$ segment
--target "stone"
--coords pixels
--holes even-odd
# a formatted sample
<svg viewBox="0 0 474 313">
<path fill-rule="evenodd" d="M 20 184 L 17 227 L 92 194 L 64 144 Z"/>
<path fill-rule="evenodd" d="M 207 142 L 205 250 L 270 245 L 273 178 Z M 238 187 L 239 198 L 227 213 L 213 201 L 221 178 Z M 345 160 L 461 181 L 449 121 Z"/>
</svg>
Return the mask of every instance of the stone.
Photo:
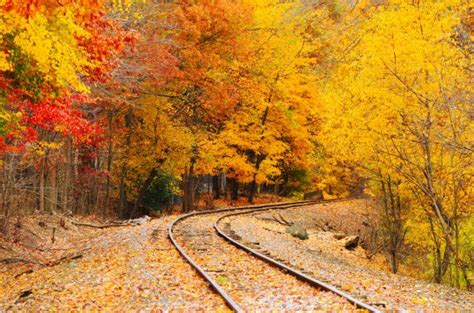
<svg viewBox="0 0 474 313">
<path fill-rule="evenodd" d="M 294 237 L 296 237 L 302 240 L 305 240 L 309 238 L 309 236 L 307 231 L 303 226 L 296 224 L 287 228 L 286 232 L 290 234 Z"/>
<path fill-rule="evenodd" d="M 324 193 L 320 190 L 315 191 L 309 192 L 308 192 L 304 194 L 303 199 L 306 200 L 314 200 L 312 201 L 322 200 L 324 199 L 323 194 Z"/>
<path fill-rule="evenodd" d="M 358 245 L 359 241 L 359 237 L 357 236 L 349 236 L 342 239 L 343 245 L 346 249 L 350 250 L 354 250 Z"/>
</svg>

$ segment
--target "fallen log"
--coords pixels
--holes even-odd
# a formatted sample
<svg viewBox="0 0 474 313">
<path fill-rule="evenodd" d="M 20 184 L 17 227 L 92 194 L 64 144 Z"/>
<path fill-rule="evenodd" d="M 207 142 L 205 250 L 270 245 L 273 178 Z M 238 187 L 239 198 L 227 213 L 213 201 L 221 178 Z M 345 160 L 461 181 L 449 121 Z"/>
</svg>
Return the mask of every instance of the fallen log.
<svg viewBox="0 0 474 313">
<path fill-rule="evenodd" d="M 86 223 L 80 223 L 72 221 L 70 222 L 74 225 L 79 226 L 96 228 L 101 229 L 113 227 L 134 226 L 141 225 L 150 222 L 152 217 L 146 216 L 143 217 L 135 219 L 131 219 L 121 223 L 106 224 L 102 225 L 98 225 Z"/>
<path fill-rule="evenodd" d="M 33 273 L 33 269 L 29 269 L 27 270 L 22 272 L 14 276 L 16 278 L 17 278 L 23 275 Z"/>
<path fill-rule="evenodd" d="M 283 217 L 281 213 L 278 214 L 281 221 L 283 221 L 283 224 L 287 226 L 293 226 L 294 224 L 294 222 L 292 221 L 288 221 Z"/>
<path fill-rule="evenodd" d="M 45 266 L 54 266 L 64 262 L 73 260 L 78 259 L 83 257 L 83 254 L 81 253 L 79 254 L 77 254 L 66 256 L 63 257 L 58 260 L 46 263 Z"/>
<path fill-rule="evenodd" d="M 285 232 L 283 232 L 275 230 L 265 227 L 263 227 L 263 229 L 276 233 L 281 234 L 285 234 Z"/>
<path fill-rule="evenodd" d="M 80 223 L 72 221 L 71 222 L 72 224 L 78 226 L 95 228 L 100 229 L 108 228 L 113 227 L 130 226 L 130 224 L 121 224 L 123 223 L 109 224 L 99 225 L 84 223 Z"/>
<path fill-rule="evenodd" d="M 14 257 L 12 258 L 8 258 L 0 259 L 0 263 L 12 264 L 13 263 L 27 263 L 32 264 L 45 265 L 43 264 L 32 260 L 28 260 L 23 258 L 18 258 Z"/>
</svg>

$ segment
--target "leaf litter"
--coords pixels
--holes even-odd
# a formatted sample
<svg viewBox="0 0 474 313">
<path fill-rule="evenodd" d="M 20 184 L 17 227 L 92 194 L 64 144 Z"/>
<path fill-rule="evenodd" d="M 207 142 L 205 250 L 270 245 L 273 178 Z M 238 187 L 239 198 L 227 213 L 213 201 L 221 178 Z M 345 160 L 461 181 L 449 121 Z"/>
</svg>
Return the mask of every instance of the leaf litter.
<svg viewBox="0 0 474 313">
<path fill-rule="evenodd" d="M 364 200 L 353 200 L 345 203 L 320 204 L 294 208 L 278 212 L 285 218 L 313 228 L 308 228 L 309 240 L 300 240 L 285 231 L 285 226 L 272 221 L 273 212 L 267 212 L 249 215 L 242 215 L 226 218 L 221 222 L 228 224 L 228 229 L 239 237 L 246 244 L 251 245 L 268 255 L 303 271 L 313 277 L 331 284 L 365 302 L 374 305 L 378 305 L 380 309 L 399 310 L 470 311 L 474 311 L 474 298 L 473 294 L 438 284 L 434 284 L 400 275 L 396 275 L 382 270 L 377 266 L 370 264 L 365 255 L 365 251 L 359 247 L 352 251 L 345 249 L 332 231 L 324 231 L 314 225 L 321 225 L 319 217 L 328 217 L 321 213 L 324 205 L 330 211 L 336 211 L 343 208 L 353 208 L 357 206 L 365 205 Z M 346 219 L 348 224 L 353 223 L 350 219 Z M 335 226 L 334 231 L 339 230 Z"/>
<path fill-rule="evenodd" d="M 167 226 L 174 217 L 168 217 L 161 219 L 157 219 L 141 226 L 106 230 L 87 243 L 89 249 L 82 258 L 63 263 L 50 267 L 44 267 L 16 278 L 2 273 L 0 296 L 0 311 L 49 311 L 53 310 L 70 311 L 84 310 L 91 311 L 208 311 L 228 311 L 224 301 L 217 295 L 210 291 L 207 285 L 181 257 L 167 239 Z"/>
<path fill-rule="evenodd" d="M 198 264 L 206 270 L 217 283 L 221 285 L 230 296 L 246 311 L 266 312 L 279 311 L 291 312 L 300 311 L 356 311 L 356 308 L 345 299 L 330 292 L 317 289 L 274 267 L 269 265 L 263 261 L 254 257 L 226 242 L 214 232 L 213 224 L 219 215 L 208 215 L 206 216 L 197 216 L 187 219 L 178 225 L 175 236 L 186 251 Z"/>
</svg>

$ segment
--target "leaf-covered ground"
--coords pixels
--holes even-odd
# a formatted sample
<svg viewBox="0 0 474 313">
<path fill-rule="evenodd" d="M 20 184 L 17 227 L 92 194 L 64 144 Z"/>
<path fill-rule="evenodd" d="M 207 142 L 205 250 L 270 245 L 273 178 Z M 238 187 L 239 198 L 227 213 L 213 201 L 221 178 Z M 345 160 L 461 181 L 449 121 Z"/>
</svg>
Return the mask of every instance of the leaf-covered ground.
<svg viewBox="0 0 474 313">
<path fill-rule="evenodd" d="M 241 306 L 244 311 L 257 312 L 290 312 L 309 311 L 314 312 L 339 311 L 356 311 L 355 307 L 343 298 L 333 293 L 317 289 L 276 268 L 271 266 L 226 242 L 214 232 L 213 225 L 219 214 L 203 216 L 196 216 L 184 221 L 176 230 L 176 237 L 184 247 L 186 251 L 200 266 L 204 268 L 215 281 Z"/>
<path fill-rule="evenodd" d="M 323 231 L 320 226 L 329 225 L 328 215 L 347 212 L 348 206 L 353 212 L 358 210 L 365 211 L 367 205 L 366 200 L 355 200 L 342 202 L 301 207 L 282 211 L 266 212 L 253 215 L 241 216 L 226 219 L 221 223 L 229 223 L 229 229 L 240 237 L 242 241 L 256 248 L 277 259 L 283 260 L 287 263 L 302 270 L 312 276 L 336 286 L 369 304 L 377 305 L 381 308 L 401 310 L 421 310 L 450 311 L 459 310 L 469 312 L 474 311 L 474 295 L 441 285 L 432 284 L 379 270 L 367 260 L 364 250 L 359 247 L 353 251 L 345 249 L 341 241 L 335 238 L 335 233 L 328 231 Z M 309 227 L 309 240 L 304 240 L 297 239 L 286 232 L 286 227 L 271 220 L 280 213 L 285 220 L 295 222 Z M 341 225 L 333 227 L 335 232 L 339 227 L 347 230 L 356 230 L 358 217 L 353 215 L 339 218 Z"/>
<path fill-rule="evenodd" d="M 67 248 L 44 259 L 49 264 L 31 266 L 12 264 L 0 267 L 0 311 L 184 311 L 228 311 L 226 305 L 179 255 L 167 238 L 167 227 L 176 215 L 153 220 L 141 226 L 120 227 L 85 231 L 86 235 L 75 245 L 61 244 Z M 284 226 L 271 221 L 272 212 L 234 217 L 223 221 L 224 229 L 233 231 L 245 241 L 273 256 L 303 270 L 312 276 L 332 284 L 366 302 L 390 309 L 445 310 L 474 311 L 474 295 L 465 292 L 388 273 L 366 260 L 364 249 L 358 248 L 352 251 L 345 250 L 332 231 L 324 231 L 320 228 L 342 229 L 347 233 L 355 230 L 360 224 L 357 216 L 346 215 L 347 209 L 364 212 L 366 203 L 362 200 L 309 206 L 282 211 L 284 219 L 304 224 L 309 230 L 309 240 L 299 240 L 287 234 Z M 177 235 L 190 235 L 193 239 L 184 246 L 203 265 L 221 285 L 247 309 L 291 311 L 297 310 L 351 308 L 330 294 L 319 292 L 231 246 L 216 236 L 212 238 L 205 234 L 215 219 L 211 218 L 180 225 Z M 78 255 L 82 256 L 74 260 L 66 259 L 53 266 L 58 257 Z M 49 245 L 33 260 L 41 260 L 53 248 Z M 340 225 L 331 225 L 335 212 L 339 212 Z M 282 300 L 281 294 L 288 294 L 292 301 Z"/>
<path fill-rule="evenodd" d="M 62 263 L 56 266 L 44 267 L 16 278 L 7 272 L 0 273 L 0 310 L 23 311 L 63 310 L 112 311 L 160 310 L 191 311 L 201 310 L 223 311 L 227 310 L 224 301 L 210 291 L 206 284 L 178 254 L 171 245 L 166 237 L 167 225 L 173 217 L 161 218 L 141 226 L 114 228 L 99 233 L 96 238 L 86 244 L 87 251 L 82 258 Z"/>
</svg>

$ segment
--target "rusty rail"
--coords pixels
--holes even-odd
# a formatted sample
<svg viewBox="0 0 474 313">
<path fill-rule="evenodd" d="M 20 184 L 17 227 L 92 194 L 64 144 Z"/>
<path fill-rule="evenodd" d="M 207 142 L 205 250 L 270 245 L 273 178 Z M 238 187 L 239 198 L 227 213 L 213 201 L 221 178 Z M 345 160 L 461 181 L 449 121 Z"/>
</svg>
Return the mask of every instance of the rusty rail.
<svg viewBox="0 0 474 313">
<path fill-rule="evenodd" d="M 359 308 L 367 310 L 370 312 L 377 313 L 381 312 L 380 310 L 353 297 L 349 294 L 342 291 L 331 285 L 321 281 L 313 277 L 307 275 L 289 266 L 255 250 L 245 245 L 226 234 L 223 230 L 219 228 L 218 223 L 223 219 L 228 217 L 252 213 L 262 211 L 261 209 L 259 210 L 247 210 L 249 211 L 226 214 L 218 218 L 214 223 L 214 228 L 220 236 L 237 247 L 257 257 L 262 260 L 287 272 L 290 273 L 299 279 L 319 288 L 332 292 L 344 298 Z M 273 209 L 287 209 L 277 207 Z"/>
<path fill-rule="evenodd" d="M 285 264 L 275 260 L 237 241 L 226 234 L 218 227 L 218 223 L 224 218 L 231 216 L 264 211 L 272 209 L 284 209 L 313 204 L 341 201 L 342 200 L 329 200 L 325 201 L 304 201 L 281 203 L 264 204 L 251 206 L 245 206 L 230 208 L 193 212 L 182 216 L 173 221 L 168 228 L 168 237 L 176 249 L 191 266 L 210 284 L 211 288 L 219 294 L 233 311 L 238 312 L 243 312 L 242 308 L 232 299 L 220 285 L 207 274 L 205 270 L 194 261 L 184 250 L 182 246 L 178 243 L 173 235 L 173 229 L 178 223 L 190 217 L 199 215 L 212 214 L 224 212 L 234 212 L 220 217 L 214 222 L 214 228 L 218 235 L 239 248 L 270 264 L 288 272 L 300 279 L 314 286 L 334 293 L 344 298 L 357 307 L 376 313 L 380 312 L 379 310 L 354 298 L 350 295 L 328 284 L 307 275 Z"/>
<path fill-rule="evenodd" d="M 186 253 L 181 245 L 179 245 L 173 235 L 173 229 L 175 225 L 187 218 L 194 216 L 208 214 L 213 214 L 223 212 L 228 212 L 242 210 L 266 210 L 275 207 L 288 205 L 285 203 L 275 203 L 271 204 L 266 204 L 250 206 L 243 206 L 239 207 L 214 210 L 209 210 L 189 213 L 178 218 L 171 223 L 168 228 L 168 236 L 172 244 L 188 263 L 210 284 L 211 288 L 217 292 L 225 301 L 228 306 L 235 312 L 243 312 L 239 305 L 230 297 L 220 285 L 208 275 L 204 269 L 200 266 Z M 302 201 L 298 202 L 287 203 L 293 205 L 303 205 L 313 203 L 313 201 Z"/>
</svg>

